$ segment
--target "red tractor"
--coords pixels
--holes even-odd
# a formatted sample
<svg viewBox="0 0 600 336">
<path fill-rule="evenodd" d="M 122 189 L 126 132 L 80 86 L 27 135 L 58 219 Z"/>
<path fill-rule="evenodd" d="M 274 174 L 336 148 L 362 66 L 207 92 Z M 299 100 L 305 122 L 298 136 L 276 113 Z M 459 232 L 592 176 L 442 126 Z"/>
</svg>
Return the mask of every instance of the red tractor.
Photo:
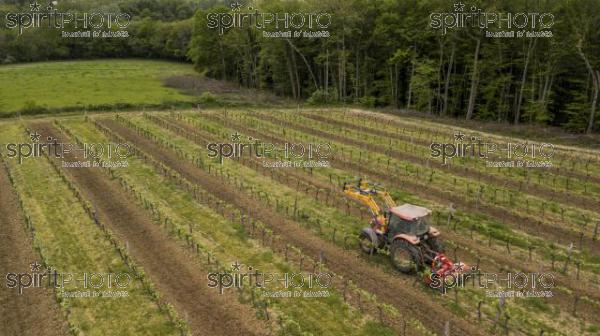
<svg viewBox="0 0 600 336">
<path fill-rule="evenodd" d="M 369 227 L 363 228 L 360 234 L 360 247 L 366 253 L 371 254 L 388 248 L 393 266 L 401 272 L 408 274 L 423 270 L 429 265 L 431 271 L 431 275 L 435 274 L 441 277 L 463 272 L 465 265 L 461 263 L 455 263 L 445 256 L 440 231 L 429 224 L 431 211 L 426 208 L 410 204 L 397 205 L 386 190 L 376 185 L 371 186 L 366 182 L 361 180 L 355 185 L 344 183 L 343 191 L 347 196 L 368 206 L 372 214 L 372 219 Z M 381 206 L 376 199 L 384 202 Z"/>
</svg>

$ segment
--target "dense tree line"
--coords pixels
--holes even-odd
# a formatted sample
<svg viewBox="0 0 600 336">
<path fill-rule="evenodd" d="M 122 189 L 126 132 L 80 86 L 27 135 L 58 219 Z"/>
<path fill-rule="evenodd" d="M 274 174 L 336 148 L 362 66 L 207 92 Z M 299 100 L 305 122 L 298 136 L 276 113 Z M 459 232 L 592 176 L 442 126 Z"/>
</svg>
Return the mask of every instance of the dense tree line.
<svg viewBox="0 0 600 336">
<path fill-rule="evenodd" d="M 242 1 L 242 13 L 251 5 L 263 12 L 278 13 L 331 13 L 332 23 L 327 29 L 331 36 L 323 38 L 267 38 L 256 27 L 229 28 L 221 35 L 217 30 L 209 28 L 207 15 L 211 13 L 233 13 L 228 1 L 131 0 L 110 6 L 133 13 L 136 18 L 129 29 L 131 37 L 123 40 L 68 40 L 52 37 L 52 31 L 31 31 L 18 38 L 11 32 L 0 30 L 0 60 L 19 61 L 35 61 L 49 59 L 99 57 L 152 57 L 191 61 L 200 72 L 212 77 L 236 81 L 247 87 L 270 89 L 279 94 L 318 103 L 357 103 L 369 106 L 389 106 L 414 110 L 429 114 L 515 123 L 538 123 L 558 125 L 577 132 L 590 132 L 598 127 L 596 108 L 600 87 L 600 32 L 594 24 L 600 19 L 600 4 L 595 0 L 513 0 L 464 2 L 467 8 L 475 6 L 485 12 L 553 13 L 552 37 L 485 37 L 485 30 L 469 27 L 448 30 L 445 35 L 429 26 L 431 13 L 454 12 L 453 3 L 441 0 L 306 0 Z"/>
<path fill-rule="evenodd" d="M 186 54 L 193 29 L 192 17 L 197 7 L 192 1 L 168 0 L 130 0 L 106 5 L 99 7 L 90 7 L 90 3 L 78 2 L 60 2 L 61 11 L 67 8 L 71 12 L 129 13 L 133 19 L 127 29 L 129 37 L 125 38 L 62 38 L 59 30 L 26 28 L 21 36 L 16 29 L 9 30 L 3 26 L 0 30 L 0 63 L 43 61 L 58 59 L 70 59 L 116 57 L 137 57 L 162 58 L 183 61 L 187 60 Z M 29 0 L 10 0 L 16 3 L 15 7 L 0 8 L 0 15 L 3 19 L 7 11 L 29 12 Z M 111 30 L 119 30 L 114 25 Z"/>
<path fill-rule="evenodd" d="M 596 0 L 538 1 L 515 0 L 475 2 L 484 12 L 546 12 L 554 14 L 553 37 L 517 38 L 487 38 L 479 27 L 449 30 L 445 35 L 429 27 L 431 13 L 453 12 L 452 2 L 440 1 L 349 0 L 345 1 L 322 0 L 263 4 L 260 9 L 265 12 L 296 11 L 333 12 L 330 38 L 300 39 L 265 38 L 255 29 L 230 29 L 221 37 L 206 27 L 207 11 L 198 11 L 196 15 L 196 29 L 189 54 L 198 68 L 213 76 L 238 81 L 246 86 L 268 88 L 293 97 L 309 97 L 314 101 L 358 102 L 371 106 L 393 106 L 432 114 L 518 123 L 527 122 L 560 125 L 572 130 L 591 132 L 598 124 L 595 114 L 600 82 L 600 34 L 594 23 L 600 19 L 600 5 Z"/>
</svg>

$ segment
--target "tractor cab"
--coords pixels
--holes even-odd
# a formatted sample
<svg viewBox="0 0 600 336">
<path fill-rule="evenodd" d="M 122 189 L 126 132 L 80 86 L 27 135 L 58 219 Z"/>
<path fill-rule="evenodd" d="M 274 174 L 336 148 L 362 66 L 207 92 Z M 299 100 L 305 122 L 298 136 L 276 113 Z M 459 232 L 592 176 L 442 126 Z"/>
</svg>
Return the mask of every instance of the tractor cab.
<svg viewBox="0 0 600 336">
<path fill-rule="evenodd" d="M 400 234 L 420 237 L 430 232 L 429 217 L 432 211 L 426 208 L 410 204 L 402 204 L 404 205 L 393 207 L 387 212 L 388 224 L 388 231 L 387 229 L 388 238 L 393 240 L 393 238 Z"/>
</svg>

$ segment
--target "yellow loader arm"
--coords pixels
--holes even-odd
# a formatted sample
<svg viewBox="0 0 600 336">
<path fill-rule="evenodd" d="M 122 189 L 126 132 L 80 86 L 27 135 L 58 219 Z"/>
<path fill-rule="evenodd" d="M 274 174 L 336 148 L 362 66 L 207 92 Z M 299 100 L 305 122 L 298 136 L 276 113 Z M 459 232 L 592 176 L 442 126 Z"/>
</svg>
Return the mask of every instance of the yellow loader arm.
<svg viewBox="0 0 600 336">
<path fill-rule="evenodd" d="M 386 210 L 395 207 L 396 204 L 387 191 L 368 187 L 368 183 L 361 180 L 357 186 L 344 183 L 343 191 L 347 196 L 367 206 L 375 218 L 378 224 L 378 229 L 385 232 L 386 227 L 385 214 L 379 205 L 375 200 L 374 197 L 380 197 L 384 202 L 387 208 Z"/>
</svg>

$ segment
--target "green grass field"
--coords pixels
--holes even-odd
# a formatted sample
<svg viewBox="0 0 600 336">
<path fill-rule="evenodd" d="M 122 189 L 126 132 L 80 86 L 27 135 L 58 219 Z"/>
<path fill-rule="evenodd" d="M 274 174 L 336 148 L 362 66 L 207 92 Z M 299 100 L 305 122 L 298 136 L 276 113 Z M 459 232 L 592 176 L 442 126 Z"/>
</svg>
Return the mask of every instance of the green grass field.
<svg viewBox="0 0 600 336">
<path fill-rule="evenodd" d="M 132 106 L 143 104 L 153 105 L 189 101 L 193 98 L 183 94 L 174 89 L 163 86 L 163 79 L 170 76 L 195 73 L 191 65 L 171 62 L 143 60 L 95 60 L 86 61 L 51 62 L 0 66 L 0 116 L 20 111 L 24 114 L 65 109 L 73 110 L 96 109 L 101 106 L 109 107 L 113 105 L 125 104 Z"/>
</svg>

